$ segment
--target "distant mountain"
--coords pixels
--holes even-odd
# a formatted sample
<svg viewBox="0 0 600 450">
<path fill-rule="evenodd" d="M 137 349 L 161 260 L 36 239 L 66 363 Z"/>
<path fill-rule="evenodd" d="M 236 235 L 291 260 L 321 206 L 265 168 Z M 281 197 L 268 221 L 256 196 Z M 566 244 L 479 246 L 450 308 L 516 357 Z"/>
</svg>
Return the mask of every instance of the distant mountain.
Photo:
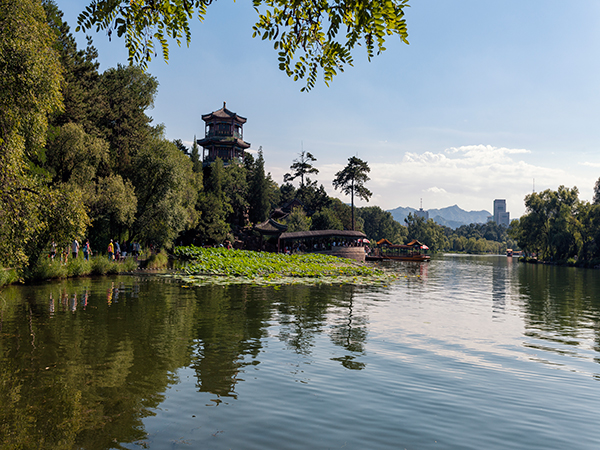
<svg viewBox="0 0 600 450">
<path fill-rule="evenodd" d="M 437 224 L 448 227 L 452 229 L 455 229 L 465 224 L 463 222 L 451 220 L 448 220 L 439 215 L 436 216 L 432 218 Z"/>
<path fill-rule="evenodd" d="M 488 217 L 492 214 L 487 211 L 466 211 L 455 205 L 449 207 L 438 209 L 432 209 L 428 210 L 429 216 L 431 218 L 437 223 L 454 229 L 463 225 L 467 225 L 471 223 L 486 223 Z M 406 207 L 399 207 L 388 211 L 392 214 L 394 219 L 404 225 L 405 224 L 404 219 L 411 213 L 418 211 L 414 208 Z"/>
<path fill-rule="evenodd" d="M 405 225 L 404 219 L 407 218 L 409 213 L 413 213 L 418 210 L 409 207 L 403 208 L 405 207 L 399 207 L 391 210 L 388 210 L 392 215 L 394 219 L 395 220 L 399 222 L 403 225 Z"/>
</svg>

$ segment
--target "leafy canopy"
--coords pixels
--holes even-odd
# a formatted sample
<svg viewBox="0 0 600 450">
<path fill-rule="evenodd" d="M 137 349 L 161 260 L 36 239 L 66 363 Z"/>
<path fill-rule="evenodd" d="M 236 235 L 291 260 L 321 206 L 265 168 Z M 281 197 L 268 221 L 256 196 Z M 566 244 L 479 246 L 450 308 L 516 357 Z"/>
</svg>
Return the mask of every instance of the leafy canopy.
<svg viewBox="0 0 600 450">
<path fill-rule="evenodd" d="M 370 171 L 368 163 L 355 156 L 349 158 L 347 166 L 342 170 L 336 173 L 333 182 L 334 189 L 340 189 L 345 195 L 351 195 L 352 219 L 352 229 L 354 230 L 355 226 L 354 213 L 354 195 L 368 202 L 373 193 L 363 185 L 370 179 L 367 175 Z"/>
<path fill-rule="evenodd" d="M 294 160 L 292 165 L 290 167 L 293 173 L 286 173 L 284 176 L 284 183 L 290 182 L 299 177 L 300 179 L 300 187 L 303 187 L 305 184 L 305 177 L 309 174 L 318 174 L 320 171 L 311 164 L 317 160 L 310 152 L 303 151 L 299 154 L 299 158 Z"/>
<path fill-rule="evenodd" d="M 307 91 L 314 87 L 318 74 L 322 72 L 324 82 L 328 85 L 338 71 L 342 72 L 346 65 L 353 65 L 352 50 L 357 46 L 365 46 L 368 60 L 385 50 L 385 39 L 395 34 L 408 45 L 404 8 L 408 6 L 408 0 L 389 0 L 368 2 L 357 0 L 292 0 L 252 0 L 259 19 L 253 27 L 253 36 L 274 41 L 274 49 L 278 52 L 279 68 L 295 80 L 306 79 L 306 84 L 301 91 Z M 156 53 L 155 41 L 160 48 L 164 59 L 168 62 L 169 52 L 168 38 L 174 39 L 179 46 L 184 38 L 187 46 L 191 40 L 190 20 L 195 14 L 202 23 L 212 0 L 92 0 L 78 18 L 78 30 L 107 30 L 109 37 L 116 31 L 118 37 L 124 36 L 130 63 L 142 65 L 143 69 Z"/>
<path fill-rule="evenodd" d="M 344 194 L 352 196 L 352 201 L 355 195 L 364 200 L 368 201 L 372 195 L 371 191 L 363 185 L 370 179 L 367 174 L 370 170 L 368 163 L 354 156 L 349 158 L 347 166 L 342 170 L 337 172 L 333 181 L 333 185 L 336 190 L 339 188 Z"/>
</svg>

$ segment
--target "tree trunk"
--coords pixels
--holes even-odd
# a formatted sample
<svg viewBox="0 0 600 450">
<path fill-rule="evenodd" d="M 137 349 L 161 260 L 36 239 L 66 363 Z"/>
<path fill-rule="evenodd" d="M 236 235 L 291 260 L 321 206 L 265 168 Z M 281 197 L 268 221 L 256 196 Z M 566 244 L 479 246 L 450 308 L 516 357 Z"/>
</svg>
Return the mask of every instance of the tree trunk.
<svg viewBox="0 0 600 450">
<path fill-rule="evenodd" d="M 352 231 L 355 231 L 355 226 L 354 207 L 354 178 L 352 181 L 351 200 L 352 218 Z"/>
</svg>

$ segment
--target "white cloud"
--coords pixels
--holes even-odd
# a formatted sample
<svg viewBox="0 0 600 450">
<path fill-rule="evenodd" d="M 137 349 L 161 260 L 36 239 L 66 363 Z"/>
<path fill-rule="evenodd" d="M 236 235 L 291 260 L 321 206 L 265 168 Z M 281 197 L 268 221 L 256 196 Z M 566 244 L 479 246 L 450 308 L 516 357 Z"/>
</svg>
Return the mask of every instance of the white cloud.
<svg viewBox="0 0 600 450">
<path fill-rule="evenodd" d="M 429 192 L 435 194 L 447 194 L 447 192 L 445 189 L 436 187 L 434 186 L 435 187 L 431 187 L 425 190 L 425 192 Z"/>
<path fill-rule="evenodd" d="M 600 167 L 600 163 L 584 162 L 579 164 L 582 165 L 590 167 L 598 168 Z"/>
<path fill-rule="evenodd" d="M 524 196 L 532 192 L 534 177 L 537 191 L 548 188 L 555 189 L 562 184 L 569 186 L 589 184 L 593 187 L 593 181 L 586 180 L 582 175 L 560 168 L 546 167 L 525 162 L 520 157 L 531 152 L 526 149 L 517 149 L 494 147 L 490 145 L 471 145 L 450 148 L 440 152 L 427 151 L 422 153 L 406 152 L 398 163 L 372 163 L 368 186 L 374 194 L 370 204 L 375 204 L 387 209 L 403 206 L 417 207 L 422 197 L 424 209 L 445 207 L 455 204 L 466 210 L 492 210 L 493 200 L 499 198 L 507 200 L 507 205 L 512 217 L 519 217 L 524 211 Z M 341 164 L 322 167 L 319 179 L 332 179 L 334 173 L 342 168 Z M 326 186 L 331 194 L 341 197 L 339 193 L 335 193 Z"/>
<path fill-rule="evenodd" d="M 456 204 L 466 210 L 483 210 L 492 211 L 494 199 L 506 199 L 508 209 L 513 219 L 524 213 L 524 197 L 532 192 L 534 179 L 536 191 L 555 189 L 560 185 L 580 187 L 580 199 L 591 199 L 591 191 L 597 176 L 589 163 L 590 169 L 573 170 L 573 166 L 563 165 L 558 168 L 545 166 L 540 163 L 532 164 L 521 159 L 531 153 L 528 149 L 496 147 L 489 145 L 470 145 L 450 148 L 437 152 L 406 152 L 397 156 L 395 161 L 369 163 L 371 170 L 367 187 L 374 193 L 369 203 L 356 199 L 357 206 L 377 205 L 385 209 L 392 209 L 401 206 L 419 207 L 421 197 L 424 209 L 440 208 Z M 344 168 L 344 163 L 316 165 L 320 172 L 316 177 L 330 195 L 349 203 L 350 198 L 333 189 L 331 182 L 337 172 Z M 270 169 L 277 181 L 289 169 L 278 167 Z"/>
</svg>

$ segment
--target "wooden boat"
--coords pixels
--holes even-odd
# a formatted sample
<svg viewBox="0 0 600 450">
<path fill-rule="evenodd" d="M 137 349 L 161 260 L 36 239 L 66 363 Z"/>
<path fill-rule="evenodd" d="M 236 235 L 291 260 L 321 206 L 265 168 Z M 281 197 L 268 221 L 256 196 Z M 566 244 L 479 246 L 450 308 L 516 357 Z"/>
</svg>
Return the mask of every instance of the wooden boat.
<svg viewBox="0 0 600 450">
<path fill-rule="evenodd" d="M 368 261 L 391 260 L 422 262 L 430 261 L 430 256 L 426 254 L 428 247 L 416 240 L 414 240 L 404 245 L 397 245 L 393 244 L 386 239 L 383 239 L 377 242 L 377 247 L 373 249 L 371 253 L 364 258 Z"/>
</svg>

